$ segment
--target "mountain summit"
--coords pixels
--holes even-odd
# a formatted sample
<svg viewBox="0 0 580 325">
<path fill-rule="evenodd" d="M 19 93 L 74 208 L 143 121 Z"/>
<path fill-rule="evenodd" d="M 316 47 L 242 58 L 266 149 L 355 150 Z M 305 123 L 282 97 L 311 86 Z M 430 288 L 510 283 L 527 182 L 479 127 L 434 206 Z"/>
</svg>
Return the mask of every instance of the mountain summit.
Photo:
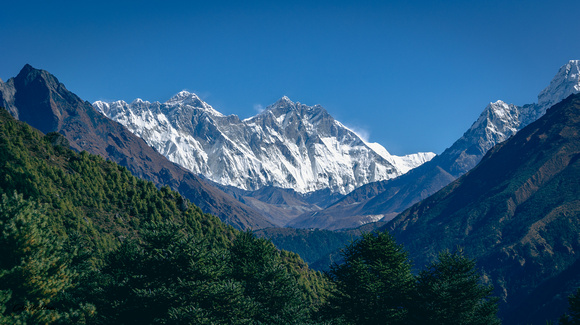
<svg viewBox="0 0 580 325">
<path fill-rule="evenodd" d="M 165 103 L 134 102 L 128 105 L 125 101 L 110 102 L 94 102 L 94 107 L 108 117 L 121 123 L 172 161 L 219 184 L 232 186 L 246 190 L 255 190 L 270 186 L 288 188 L 304 193 L 325 189 L 344 194 L 367 183 L 396 177 L 432 158 L 434 154 L 424 153 L 400 157 L 390 155 L 383 147 L 377 144 L 368 145 L 354 132 L 335 120 L 321 105 L 309 106 L 295 102 L 284 96 L 256 116 L 243 120 L 234 115 L 224 116 L 194 94 L 182 91 Z"/>
<path fill-rule="evenodd" d="M 199 98 L 196 94 L 183 90 L 168 100 L 164 105 L 170 106 L 193 107 L 203 110 L 213 115 L 222 117 L 223 115 L 214 109 L 209 105 Z"/>
<path fill-rule="evenodd" d="M 544 89 L 538 96 L 538 105 L 544 108 L 544 112 L 548 108 L 566 98 L 571 94 L 580 92 L 580 60 L 570 60 L 568 63 L 561 67 L 556 75 L 551 82 L 549 86 Z"/>
</svg>

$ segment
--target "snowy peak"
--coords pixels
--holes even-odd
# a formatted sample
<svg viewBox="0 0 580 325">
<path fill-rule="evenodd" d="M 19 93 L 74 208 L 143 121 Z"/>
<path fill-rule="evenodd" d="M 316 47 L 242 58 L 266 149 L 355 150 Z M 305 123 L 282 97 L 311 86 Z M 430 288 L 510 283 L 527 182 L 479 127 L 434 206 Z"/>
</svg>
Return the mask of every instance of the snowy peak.
<svg viewBox="0 0 580 325">
<path fill-rule="evenodd" d="M 489 104 L 488 104 L 476 122 L 472 125 L 471 130 L 482 128 L 496 130 L 498 129 L 503 130 L 510 129 L 510 131 L 515 131 L 519 125 L 519 111 L 518 107 L 512 104 L 508 104 L 500 100 Z"/>
<path fill-rule="evenodd" d="M 275 117 L 279 117 L 280 115 L 285 114 L 292 112 L 295 112 L 302 116 L 305 111 L 311 111 L 315 108 L 321 107 L 317 105 L 313 106 L 309 106 L 302 104 L 299 102 L 294 102 L 287 97 L 288 96 L 284 96 L 273 104 L 268 106 L 263 113 L 271 112 Z"/>
<path fill-rule="evenodd" d="M 544 108 L 544 110 L 550 107 L 566 98 L 570 95 L 580 92 L 580 60 L 570 60 L 566 65 L 562 66 L 557 74 L 552 80 L 549 86 L 542 91 L 538 96 L 538 105 Z"/>
<path fill-rule="evenodd" d="M 506 140 L 519 130 L 543 116 L 548 108 L 561 101 L 572 94 L 580 92 L 580 87 L 579 60 L 571 60 L 561 67 L 548 86 L 538 96 L 538 103 L 521 106 L 506 103 L 500 100 L 489 104 L 483 111 L 477 120 L 464 135 L 442 154 L 451 162 L 450 169 L 453 175 L 458 176 L 474 167 L 488 150 L 495 145 Z"/>
<path fill-rule="evenodd" d="M 203 105 L 201 99 L 194 93 L 189 92 L 185 90 L 182 90 L 167 101 L 167 102 L 164 103 L 168 105 L 179 104 L 188 104 L 194 106 L 201 106 Z"/>
<path fill-rule="evenodd" d="M 285 95 L 279 99 L 273 106 L 293 106 L 294 104 L 294 102 L 290 100 L 290 98 Z"/>
<path fill-rule="evenodd" d="M 179 106 L 191 108 L 195 108 L 200 109 L 209 113 L 216 116 L 224 116 L 208 104 L 202 100 L 194 93 L 189 92 L 185 90 L 183 90 L 175 95 L 163 104 L 170 106 Z"/>
</svg>

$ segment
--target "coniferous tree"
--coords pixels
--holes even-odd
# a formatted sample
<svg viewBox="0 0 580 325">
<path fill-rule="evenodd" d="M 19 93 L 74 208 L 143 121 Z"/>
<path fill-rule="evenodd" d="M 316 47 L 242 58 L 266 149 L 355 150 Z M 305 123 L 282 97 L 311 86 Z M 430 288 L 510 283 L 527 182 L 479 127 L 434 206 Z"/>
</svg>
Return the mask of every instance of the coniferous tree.
<svg viewBox="0 0 580 325">
<path fill-rule="evenodd" d="M 259 238 L 249 232 L 244 232 L 237 236 L 230 251 L 232 275 L 233 279 L 241 283 L 247 298 L 253 302 L 254 311 L 253 321 L 260 324 L 306 324 L 310 322 L 309 306 L 298 286 L 297 279 L 291 276 L 282 261 L 280 253 L 270 241 Z"/>
<path fill-rule="evenodd" d="M 63 322 L 71 318 L 70 313 L 77 312 L 84 308 L 77 306 L 64 310 L 58 299 L 68 290 L 73 287 L 78 276 L 68 265 L 68 257 L 62 248 L 63 242 L 53 231 L 48 219 L 38 204 L 23 199 L 22 195 L 14 194 L 9 196 L 3 193 L 0 205 L 0 272 L 0 323 L 4 324 L 29 323 L 52 323 L 56 321 Z M 91 313 L 93 309 L 88 305 L 84 305 L 85 312 Z"/>
<path fill-rule="evenodd" d="M 179 225 L 171 222 L 152 222 L 144 225 L 140 233 L 142 240 L 125 240 L 118 249 L 110 253 L 101 272 L 102 285 L 95 290 L 97 298 L 96 304 L 103 324 L 113 323 L 117 324 L 190 323 L 220 323 L 217 308 L 232 308 L 236 301 L 233 299 L 230 305 L 217 303 L 218 295 L 227 296 L 229 290 L 236 292 L 236 286 L 228 287 L 220 281 L 226 270 L 225 252 L 212 248 L 201 238 L 184 233 Z"/>
<path fill-rule="evenodd" d="M 578 290 L 573 294 L 568 297 L 569 306 L 568 313 L 564 315 L 560 318 L 559 325 L 580 325 L 580 289 L 576 289 Z"/>
<path fill-rule="evenodd" d="M 361 238 L 354 241 L 343 250 L 344 263 L 332 265 L 329 274 L 330 278 L 336 285 L 336 289 L 329 298 L 329 302 L 323 310 L 323 314 L 325 318 L 353 324 L 404 324 L 408 317 L 409 301 L 414 285 L 414 278 L 411 272 L 411 265 L 406 252 L 401 245 L 396 244 L 394 238 L 388 233 L 364 233 Z"/>
<path fill-rule="evenodd" d="M 475 267 L 475 261 L 467 258 L 460 249 L 459 251 L 452 253 L 445 251 L 439 254 L 438 261 L 433 263 L 420 273 L 417 279 L 417 289 L 411 314 L 414 323 L 421 324 L 485 325 L 500 324 L 497 314 L 498 308 L 497 304 L 498 298 L 490 296 L 494 288 L 480 284 L 481 278 Z"/>
</svg>

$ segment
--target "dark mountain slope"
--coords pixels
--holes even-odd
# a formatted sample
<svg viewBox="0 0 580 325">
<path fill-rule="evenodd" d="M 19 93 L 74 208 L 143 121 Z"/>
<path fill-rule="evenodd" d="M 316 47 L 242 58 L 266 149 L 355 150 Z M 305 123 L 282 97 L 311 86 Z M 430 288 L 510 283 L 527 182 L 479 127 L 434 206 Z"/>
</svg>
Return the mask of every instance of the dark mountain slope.
<svg viewBox="0 0 580 325">
<path fill-rule="evenodd" d="M 546 115 L 520 131 L 510 139 L 492 148 L 475 168 L 440 191 L 405 211 L 383 228 L 392 232 L 400 243 L 406 247 L 418 268 L 433 260 L 439 251 L 462 246 L 469 256 L 476 259 L 495 288 L 497 294 L 503 299 L 502 314 L 507 324 L 544 323 L 545 319 L 556 317 L 563 312 L 566 306 L 564 297 L 574 290 L 569 284 L 580 284 L 580 273 L 568 271 L 578 268 L 580 242 L 580 95 L 573 95 L 547 111 Z M 549 290 L 558 287 L 562 290 Z"/>
<path fill-rule="evenodd" d="M 300 228 L 308 228 L 313 227 L 332 230 L 350 228 L 358 224 L 377 221 L 368 216 L 377 216 L 385 221 L 390 220 L 406 208 L 430 195 L 456 179 L 457 175 L 452 175 L 447 172 L 445 167 L 440 167 L 441 156 L 436 156 L 430 161 L 395 179 L 371 183 L 361 186 L 324 210 L 304 214 L 291 221 L 288 226 Z"/>
<path fill-rule="evenodd" d="M 274 225 L 267 221 L 255 210 L 242 204 L 196 175 L 169 161 L 120 124 L 109 119 L 96 111 L 89 102 L 84 101 L 71 92 L 50 73 L 26 65 L 17 76 L 0 85 L 0 106 L 4 106 L 12 115 L 45 133 L 56 131 L 63 134 L 69 141 L 72 148 L 79 151 L 85 150 L 116 162 L 128 168 L 133 175 L 153 182 L 159 186 L 168 185 L 182 194 L 206 212 L 216 215 L 223 221 L 239 229 L 269 227 Z"/>
</svg>

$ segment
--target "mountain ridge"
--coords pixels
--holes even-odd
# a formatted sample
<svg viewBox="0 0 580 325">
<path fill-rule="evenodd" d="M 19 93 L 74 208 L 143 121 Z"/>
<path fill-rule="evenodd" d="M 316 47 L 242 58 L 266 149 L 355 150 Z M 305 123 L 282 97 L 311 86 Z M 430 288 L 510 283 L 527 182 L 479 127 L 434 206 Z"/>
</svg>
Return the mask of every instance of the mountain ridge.
<svg viewBox="0 0 580 325">
<path fill-rule="evenodd" d="M 36 69 L 26 64 L 17 76 L 0 85 L 0 106 L 4 106 L 14 117 L 31 125 L 44 133 L 59 132 L 67 138 L 72 148 L 78 151 L 86 151 L 114 161 L 128 168 L 133 175 L 153 182 L 159 186 L 167 185 L 176 190 L 206 212 L 211 213 L 239 229 L 270 227 L 274 225 L 262 217 L 260 213 L 236 200 L 198 176 L 171 162 L 130 132 L 122 125 L 107 118 L 95 110 L 89 102 L 84 101 L 68 90 L 57 78 L 46 71 Z"/>
<path fill-rule="evenodd" d="M 291 100 L 284 96 L 255 116 L 241 120 L 235 115 L 225 116 L 219 112 L 201 116 L 212 106 L 200 100 L 193 106 L 186 103 L 178 103 L 182 107 L 186 107 L 194 113 L 175 110 L 169 111 L 167 103 L 150 103 L 143 105 L 135 105 L 120 101 L 106 103 L 98 101 L 93 104 L 100 112 L 126 126 L 171 160 L 219 184 L 233 186 L 250 191 L 269 186 L 294 189 L 298 192 L 306 193 L 328 188 L 332 191 L 344 194 L 367 182 L 394 177 L 403 173 L 431 158 L 435 154 L 425 153 L 400 157 L 392 156 L 380 145 L 366 143 L 354 132 L 336 120 L 320 105 L 308 106 Z M 199 99 L 195 94 L 182 91 L 181 96 L 194 96 Z M 377 153 L 377 147 L 383 148 Z"/>
</svg>

